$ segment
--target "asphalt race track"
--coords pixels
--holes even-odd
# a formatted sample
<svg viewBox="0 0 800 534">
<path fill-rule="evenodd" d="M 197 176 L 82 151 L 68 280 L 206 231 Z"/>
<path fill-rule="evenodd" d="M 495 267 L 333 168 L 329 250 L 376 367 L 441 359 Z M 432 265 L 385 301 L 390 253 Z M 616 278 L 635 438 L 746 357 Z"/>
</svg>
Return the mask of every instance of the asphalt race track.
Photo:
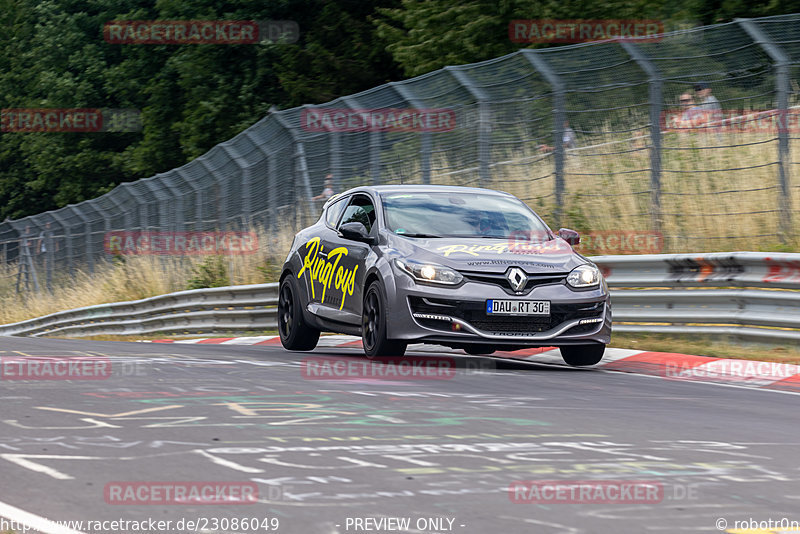
<svg viewBox="0 0 800 534">
<path fill-rule="evenodd" d="M 150 532 L 272 532 L 309 534 L 409 532 L 475 534 L 510 533 L 653 533 L 733 531 L 736 521 L 800 521 L 799 398 L 795 394 L 481 357 L 420 354 L 415 361 L 446 362 L 449 370 L 435 376 L 355 375 L 361 364 L 398 367 L 365 359 L 358 347 L 319 349 L 311 353 L 290 353 L 277 346 L 190 345 L 3 338 L 0 391 L 0 517 L 57 520 L 197 521 L 195 528 L 146 529 Z M 209 481 L 256 489 L 257 503 L 148 503 L 138 493 L 134 503 L 116 502 L 110 491 L 137 482 L 153 486 Z M 14 380 L 7 362 L 86 357 L 110 364 L 110 374 L 95 380 Z M 353 363 L 347 379 L 323 380 L 316 365 L 322 355 Z M 43 532 L 133 532 L 125 529 L 62 528 L 44 522 Z M 570 494 L 577 483 L 601 493 Z M 250 519 L 246 528 L 234 528 L 232 519 Z M 547 481 L 562 481 L 559 495 Z"/>
</svg>

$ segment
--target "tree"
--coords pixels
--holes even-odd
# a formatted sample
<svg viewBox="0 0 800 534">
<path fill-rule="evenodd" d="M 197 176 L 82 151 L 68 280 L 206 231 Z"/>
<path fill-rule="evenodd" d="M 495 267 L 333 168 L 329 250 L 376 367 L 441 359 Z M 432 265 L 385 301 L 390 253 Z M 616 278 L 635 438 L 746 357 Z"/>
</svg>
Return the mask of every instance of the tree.
<svg viewBox="0 0 800 534">
<path fill-rule="evenodd" d="M 666 30 L 730 21 L 737 17 L 755 17 L 800 11 L 800 0 L 680 0 L 676 2 L 633 0 L 607 0 L 603 2 L 588 0 L 466 0 L 457 2 L 452 0 L 402 0 L 402 5 L 396 8 L 380 7 L 374 21 L 380 37 L 389 44 L 388 50 L 407 76 L 415 76 L 451 65 L 467 64 L 490 59 L 513 52 L 523 47 L 561 46 L 544 44 L 514 44 L 508 37 L 508 25 L 511 20 L 565 19 L 646 19 L 663 21 Z"/>
<path fill-rule="evenodd" d="M 144 130 L 130 133 L 4 132 L 0 135 L 0 218 L 17 218 L 93 198 L 124 182 L 139 179 L 183 165 L 263 118 L 272 106 L 280 108 L 325 101 L 399 78 L 400 72 L 367 20 L 376 7 L 395 7 L 399 0 L 380 0 L 372 4 L 345 0 L 279 0 L 258 4 L 246 1 L 201 0 L 189 3 L 177 0 L 98 0 L 88 3 L 78 0 L 0 0 L 0 106 L 4 108 L 131 108 L 141 110 Z M 211 45 L 127 45 L 107 43 L 103 38 L 103 24 L 113 20 L 296 20 L 300 27 L 300 40 L 293 44 Z"/>
</svg>

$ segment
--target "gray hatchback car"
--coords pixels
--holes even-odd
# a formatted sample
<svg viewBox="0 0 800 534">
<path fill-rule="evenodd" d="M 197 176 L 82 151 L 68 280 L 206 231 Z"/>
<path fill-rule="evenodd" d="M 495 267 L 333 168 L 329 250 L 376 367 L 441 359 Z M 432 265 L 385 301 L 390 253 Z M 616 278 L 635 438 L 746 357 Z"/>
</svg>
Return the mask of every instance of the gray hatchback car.
<svg viewBox="0 0 800 534">
<path fill-rule="evenodd" d="M 278 323 L 281 342 L 288 350 L 313 350 L 322 331 L 361 335 L 365 353 L 370 357 L 403 355 L 409 343 L 431 343 L 462 349 L 474 355 L 532 347 L 557 346 L 567 364 L 575 366 L 593 365 L 601 360 L 612 330 L 608 288 L 598 268 L 592 262 L 574 251 L 571 245 L 579 243 L 578 233 L 562 228 L 556 235 L 526 204 L 510 194 L 483 189 L 451 186 L 396 185 L 358 187 L 328 199 L 318 222 L 296 234 L 280 277 Z"/>
</svg>

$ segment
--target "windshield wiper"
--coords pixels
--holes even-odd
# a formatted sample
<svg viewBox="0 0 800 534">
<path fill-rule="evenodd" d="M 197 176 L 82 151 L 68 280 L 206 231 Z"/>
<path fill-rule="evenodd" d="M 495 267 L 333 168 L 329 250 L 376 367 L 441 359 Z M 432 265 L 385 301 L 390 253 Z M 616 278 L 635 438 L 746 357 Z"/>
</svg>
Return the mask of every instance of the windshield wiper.
<svg viewBox="0 0 800 534">
<path fill-rule="evenodd" d="M 440 238 L 444 236 L 439 235 L 430 234 L 422 233 L 397 233 L 399 234 L 394 234 L 396 235 L 408 237 L 423 238 Z"/>
</svg>

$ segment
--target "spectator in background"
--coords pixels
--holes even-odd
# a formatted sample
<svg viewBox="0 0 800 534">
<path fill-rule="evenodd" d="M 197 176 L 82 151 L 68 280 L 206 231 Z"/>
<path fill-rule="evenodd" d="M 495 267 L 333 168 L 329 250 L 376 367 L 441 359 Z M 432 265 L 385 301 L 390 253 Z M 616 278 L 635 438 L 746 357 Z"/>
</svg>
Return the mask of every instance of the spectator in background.
<svg viewBox="0 0 800 534">
<path fill-rule="evenodd" d="M 713 126 L 717 126 L 722 117 L 721 106 L 717 98 L 712 95 L 712 91 L 708 83 L 704 82 L 694 83 L 694 90 L 698 100 L 696 107 L 704 116 L 705 123 Z"/>
<path fill-rule="evenodd" d="M 316 196 L 311 199 L 315 201 L 320 200 L 324 202 L 334 195 L 333 182 L 333 174 L 328 174 L 325 178 L 324 184 L 324 188 L 321 194 Z"/>
<path fill-rule="evenodd" d="M 697 108 L 708 112 L 717 113 L 721 112 L 721 106 L 717 98 L 712 95 L 712 91 L 708 83 L 704 82 L 699 82 L 694 85 L 694 91 L 699 100 Z"/>
<path fill-rule="evenodd" d="M 698 121 L 703 121 L 703 112 L 695 104 L 694 98 L 691 93 L 685 92 L 679 96 L 680 110 L 680 114 L 678 118 L 678 122 L 677 127 L 683 129 L 689 129 L 699 125 Z"/>
<path fill-rule="evenodd" d="M 53 237 L 53 232 L 50 221 L 47 221 L 43 230 L 40 232 L 38 240 L 38 254 L 43 255 L 43 266 L 45 270 L 47 289 L 52 291 L 52 281 L 54 266 L 54 254 L 59 248 Z"/>
<path fill-rule="evenodd" d="M 569 122 L 565 120 L 564 125 L 564 129 L 562 141 L 563 145 L 565 149 L 571 149 L 577 147 L 577 137 L 574 130 L 569 126 Z"/>
<path fill-rule="evenodd" d="M 21 250 L 24 255 L 28 256 L 32 256 L 36 248 L 33 239 L 32 229 L 29 223 L 25 227 L 23 235 L 21 242 L 22 247 Z"/>
<path fill-rule="evenodd" d="M 51 228 L 51 222 L 49 221 L 45 223 L 45 228 L 40 232 L 38 240 L 39 240 L 39 248 L 38 253 L 42 254 L 48 252 L 55 252 L 56 250 L 53 246 L 53 232 Z"/>
<path fill-rule="evenodd" d="M 569 125 L 569 121 L 564 121 L 564 129 L 562 138 L 562 142 L 564 149 L 571 149 L 577 147 L 577 138 L 574 130 Z M 542 144 L 538 146 L 540 152 L 548 153 L 553 151 L 554 147 L 546 144 Z"/>
</svg>

